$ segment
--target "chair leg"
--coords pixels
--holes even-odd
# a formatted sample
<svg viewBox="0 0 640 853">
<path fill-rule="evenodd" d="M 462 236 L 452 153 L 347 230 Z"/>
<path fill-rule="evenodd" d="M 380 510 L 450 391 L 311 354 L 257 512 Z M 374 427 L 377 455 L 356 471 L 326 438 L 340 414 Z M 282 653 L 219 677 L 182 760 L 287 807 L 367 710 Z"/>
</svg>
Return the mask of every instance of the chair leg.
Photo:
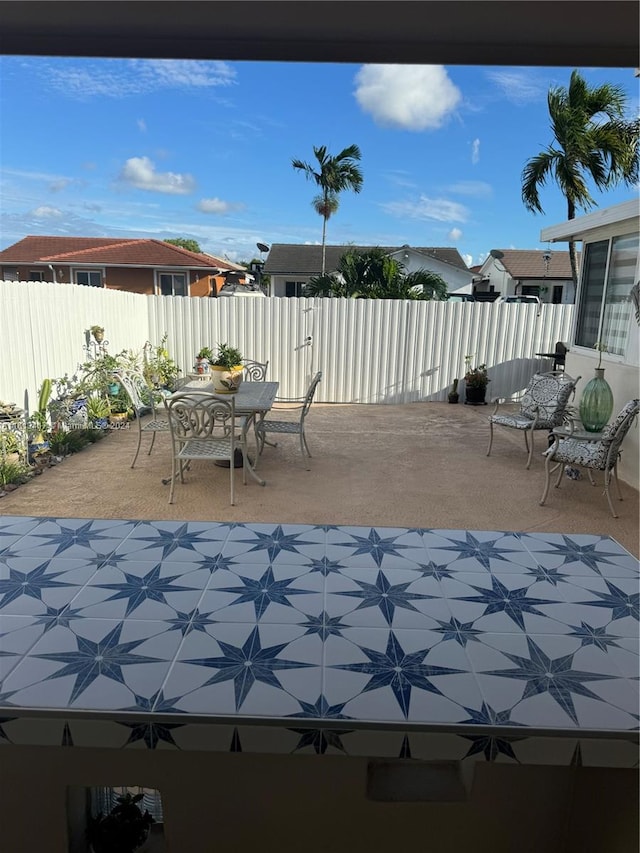
<svg viewBox="0 0 640 853">
<path fill-rule="evenodd" d="M 531 434 L 530 445 L 527 436 L 527 432 L 525 429 L 525 442 L 528 452 L 528 458 L 526 468 L 526 470 L 530 469 L 534 448 L 534 435 L 533 430 Z"/>
<path fill-rule="evenodd" d="M 614 518 L 618 518 L 618 516 L 614 509 L 611 499 L 610 495 L 609 488 L 611 477 L 611 471 L 607 468 L 604 473 L 604 493 L 606 497 L 611 513 Z"/>
<path fill-rule="evenodd" d="M 592 486 L 596 486 L 596 483 L 593 476 L 591 469 L 587 469 L 587 474 L 590 482 Z"/>
<path fill-rule="evenodd" d="M 308 444 L 306 440 L 306 436 L 303 429 L 301 434 L 307 454 L 311 459 L 312 455 L 309 449 Z"/>
<path fill-rule="evenodd" d="M 235 506 L 234 483 L 235 485 L 235 468 L 234 464 L 235 460 L 232 455 L 232 457 L 230 460 L 230 504 Z M 243 458 L 243 468 L 246 463 Z"/>
<path fill-rule="evenodd" d="M 134 468 L 136 462 L 138 457 L 141 445 L 142 433 L 140 426 L 139 419 L 138 422 L 138 439 L 137 446 L 133 460 L 131 464 L 131 468 Z"/>
<path fill-rule="evenodd" d="M 613 469 L 613 474 L 617 490 L 618 500 L 622 501 L 623 497 L 620 488 L 618 475 L 617 462 Z"/>
<path fill-rule="evenodd" d="M 148 455 L 151 455 L 155 441 L 157 432 L 155 431 L 152 432 L 152 437 L 149 448 L 148 453 Z"/>
<path fill-rule="evenodd" d="M 169 499 L 169 504 L 172 504 L 173 502 L 174 491 L 176 478 L 178 473 L 176 469 L 176 460 L 173 456 L 172 463 L 172 470 L 170 490 Z"/>
<path fill-rule="evenodd" d="M 546 456 L 545 463 L 545 484 L 543 494 L 541 499 L 538 504 L 542 507 L 545 503 L 548 495 L 550 485 L 551 471 L 551 458 Z"/>
<path fill-rule="evenodd" d="M 305 461 L 306 465 L 306 470 L 310 470 L 310 466 L 307 461 L 307 455 L 305 452 L 305 444 L 304 435 L 302 431 L 299 433 L 300 439 L 300 445 L 302 456 Z M 309 456 L 312 454 L 308 454 Z"/>
<path fill-rule="evenodd" d="M 489 438 L 489 442 L 487 451 L 486 456 L 490 456 L 491 451 L 492 447 L 493 437 L 493 425 L 492 421 L 489 421 L 490 434 Z"/>
</svg>

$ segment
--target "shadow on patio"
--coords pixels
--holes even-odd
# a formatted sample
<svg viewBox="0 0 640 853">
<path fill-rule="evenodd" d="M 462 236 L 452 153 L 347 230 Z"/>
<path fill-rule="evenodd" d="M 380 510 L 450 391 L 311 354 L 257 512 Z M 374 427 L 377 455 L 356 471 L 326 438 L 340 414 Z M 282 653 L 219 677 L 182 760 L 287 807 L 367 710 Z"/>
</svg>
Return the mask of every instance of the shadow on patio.
<svg viewBox="0 0 640 853">
<path fill-rule="evenodd" d="M 307 422 L 307 435 L 312 454 L 311 471 L 305 471 L 296 437 L 284 437 L 277 448 L 266 447 L 258 467 L 267 484 L 264 488 L 252 481 L 244 488 L 240 470 L 236 470 L 237 484 L 236 507 L 229 506 L 228 471 L 208 463 L 195 463 L 184 484 L 176 484 L 175 503 L 168 505 L 169 487 L 161 484 L 171 469 L 169 435 L 158 435 L 152 456 L 146 454 L 150 436 L 143 436 L 143 447 L 135 469 L 129 468 L 138 434 L 135 424 L 80 452 L 0 500 L 0 513 L 8 515 L 156 520 L 196 520 L 417 527 L 448 529 L 531 531 L 609 535 L 637 556 L 639 552 L 638 492 L 622 482 L 623 502 L 618 504 L 619 519 L 611 517 L 601 488 L 593 488 L 586 477 L 578 482 L 564 478 L 560 491 L 552 489 L 545 507 L 538 506 L 544 483 L 542 451 L 546 446 L 546 433 L 538 433 L 532 469 L 525 471 L 526 456 L 522 435 L 509 430 L 497 430 L 491 458 L 485 457 L 488 435 L 486 417 L 491 407 L 450 406 L 444 403 L 416 403 L 404 405 L 366 405 L 314 404 Z"/>
</svg>

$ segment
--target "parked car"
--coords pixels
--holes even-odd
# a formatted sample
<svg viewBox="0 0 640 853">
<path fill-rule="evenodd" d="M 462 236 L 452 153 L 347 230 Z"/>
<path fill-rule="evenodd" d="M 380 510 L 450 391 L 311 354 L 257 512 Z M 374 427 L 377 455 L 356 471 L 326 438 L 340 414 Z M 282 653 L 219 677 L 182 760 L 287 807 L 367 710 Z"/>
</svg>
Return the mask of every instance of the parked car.
<svg viewBox="0 0 640 853">
<path fill-rule="evenodd" d="M 459 301 L 462 302 L 475 302 L 476 300 L 474 296 L 470 294 L 464 293 L 454 293 L 449 295 L 448 301 L 455 302 Z"/>
<path fill-rule="evenodd" d="M 496 301 L 498 303 L 532 303 L 536 304 L 541 305 L 541 301 L 539 297 L 531 295 L 514 295 L 510 296 L 499 297 Z"/>
</svg>

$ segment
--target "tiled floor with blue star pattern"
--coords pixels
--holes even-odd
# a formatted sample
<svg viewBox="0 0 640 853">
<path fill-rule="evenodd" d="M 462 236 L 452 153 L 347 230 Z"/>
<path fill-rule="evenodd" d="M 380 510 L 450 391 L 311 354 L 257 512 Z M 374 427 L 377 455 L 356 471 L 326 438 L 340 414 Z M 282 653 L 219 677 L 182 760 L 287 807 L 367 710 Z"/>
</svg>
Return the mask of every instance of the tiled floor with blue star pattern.
<svg viewBox="0 0 640 853">
<path fill-rule="evenodd" d="M 404 725 L 459 733 L 486 728 L 488 738 L 518 726 L 524 734 L 583 733 L 614 738 L 638 730 L 639 612 L 639 562 L 610 537 L 540 533 L 296 525 L 120 521 L 0 516 L 0 713 L 5 719 L 38 712 L 53 716 L 77 712 L 150 721 L 216 720 L 285 722 L 290 731 L 322 721 L 353 730 L 364 724 L 400 728 Z"/>
</svg>

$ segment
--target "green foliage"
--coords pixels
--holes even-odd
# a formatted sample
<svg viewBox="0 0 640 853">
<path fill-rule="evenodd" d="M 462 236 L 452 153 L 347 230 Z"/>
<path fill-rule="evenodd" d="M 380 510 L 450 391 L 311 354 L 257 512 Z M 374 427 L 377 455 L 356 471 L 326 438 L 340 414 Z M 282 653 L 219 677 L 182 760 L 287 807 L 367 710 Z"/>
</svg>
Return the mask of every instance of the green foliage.
<svg viewBox="0 0 640 853">
<path fill-rule="evenodd" d="M 242 364 L 243 360 L 243 356 L 239 350 L 225 343 L 217 345 L 217 353 L 212 362 L 211 362 L 213 366 L 223 367 L 229 370 Z"/>
<path fill-rule="evenodd" d="M 197 241 L 193 239 L 181 238 L 174 238 L 163 241 L 165 242 L 195 253 L 201 253 L 202 249 Z"/>
<path fill-rule="evenodd" d="M 465 374 L 464 378 L 466 387 L 475 388 L 485 388 L 490 380 L 487 373 L 487 367 L 485 363 L 480 364 L 475 367 L 471 367 L 473 355 L 465 355 Z"/>
<path fill-rule="evenodd" d="M 176 381 L 180 372 L 179 368 L 168 352 L 166 345 L 168 335 L 166 332 L 159 345 L 146 344 L 144 351 L 144 358 L 143 375 L 151 388 L 167 388 L 174 391 Z"/>
<path fill-rule="evenodd" d="M 28 479 L 26 466 L 18 462 L 13 462 L 0 460 L 0 487 L 13 483 L 18 484 L 22 484 Z"/>
<path fill-rule="evenodd" d="M 94 397 L 90 397 L 87 402 L 87 414 L 90 421 L 95 421 L 109 417 L 111 410 L 108 400 L 100 396 L 96 396 Z"/>
<path fill-rule="evenodd" d="M 213 362 L 215 356 L 211 348 L 205 346 L 201 348 L 196 357 L 198 358 L 207 359 L 210 363 Z"/>
<path fill-rule="evenodd" d="M 305 296 L 334 296 L 352 298 L 427 300 L 432 298 L 445 299 L 449 296 L 446 282 L 436 274 L 424 269 L 406 274 L 404 264 L 391 256 L 379 246 L 363 251 L 353 248 L 344 253 L 340 259 L 337 273 L 312 278 L 305 289 Z"/>
</svg>

